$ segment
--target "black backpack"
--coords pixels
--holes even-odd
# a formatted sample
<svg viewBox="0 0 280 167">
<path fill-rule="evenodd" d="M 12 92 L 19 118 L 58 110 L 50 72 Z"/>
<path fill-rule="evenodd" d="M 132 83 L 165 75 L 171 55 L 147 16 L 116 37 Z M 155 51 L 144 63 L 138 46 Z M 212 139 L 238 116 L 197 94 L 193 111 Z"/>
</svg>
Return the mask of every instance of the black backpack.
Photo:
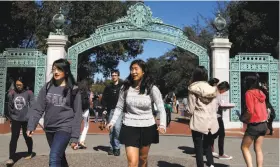
<svg viewBox="0 0 280 167">
<path fill-rule="evenodd" d="M 90 108 L 89 97 L 89 93 L 85 91 L 81 91 L 80 93 L 81 95 L 82 107 L 83 111 L 86 110 Z"/>
</svg>

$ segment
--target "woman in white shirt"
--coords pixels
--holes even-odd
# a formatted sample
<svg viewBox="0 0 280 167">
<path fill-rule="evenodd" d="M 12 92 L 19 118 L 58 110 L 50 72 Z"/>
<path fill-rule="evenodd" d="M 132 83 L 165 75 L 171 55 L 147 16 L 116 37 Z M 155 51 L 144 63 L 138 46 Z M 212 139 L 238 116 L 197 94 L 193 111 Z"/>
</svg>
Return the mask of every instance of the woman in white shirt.
<svg viewBox="0 0 280 167">
<path fill-rule="evenodd" d="M 121 144 L 124 144 L 127 156 L 128 164 L 129 167 L 138 167 L 138 165 L 142 167 L 147 167 L 148 165 L 147 159 L 149 150 L 152 143 L 159 143 L 159 133 L 166 133 L 166 113 L 165 111 L 161 93 L 157 87 L 153 84 L 151 79 L 149 76 L 146 63 L 142 60 L 134 60 L 130 66 L 130 74 L 125 81 L 123 86 L 121 89 L 118 102 L 112 118 L 110 122 L 107 126 L 108 129 L 111 129 L 114 125 L 119 116 L 123 115 L 123 124 L 120 133 L 119 139 Z M 152 103 L 155 103 L 160 114 L 160 124 L 158 127 L 153 116 L 152 107 Z"/>
</svg>

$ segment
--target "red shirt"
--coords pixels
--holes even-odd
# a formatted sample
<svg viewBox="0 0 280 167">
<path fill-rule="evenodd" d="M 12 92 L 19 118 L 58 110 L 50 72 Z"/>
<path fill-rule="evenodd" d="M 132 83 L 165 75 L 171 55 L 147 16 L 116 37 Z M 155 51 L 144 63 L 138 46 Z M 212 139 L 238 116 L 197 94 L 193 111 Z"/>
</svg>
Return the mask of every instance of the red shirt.
<svg viewBox="0 0 280 167">
<path fill-rule="evenodd" d="M 250 123 L 255 123 L 262 122 L 266 121 L 268 116 L 267 113 L 267 109 L 265 101 L 266 97 L 264 93 L 261 90 L 257 89 L 251 89 L 253 90 L 248 90 L 245 95 L 246 101 L 247 110 L 248 112 L 251 116 L 249 122 Z"/>
</svg>

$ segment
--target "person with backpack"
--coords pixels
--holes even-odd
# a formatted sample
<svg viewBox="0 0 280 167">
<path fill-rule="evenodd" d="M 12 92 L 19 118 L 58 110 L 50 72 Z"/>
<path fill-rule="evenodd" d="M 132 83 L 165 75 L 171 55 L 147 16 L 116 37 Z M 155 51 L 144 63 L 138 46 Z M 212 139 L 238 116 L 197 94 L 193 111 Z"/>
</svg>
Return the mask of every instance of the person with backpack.
<svg viewBox="0 0 280 167">
<path fill-rule="evenodd" d="M 269 135 L 273 135 L 273 128 L 272 124 L 274 119 L 275 119 L 276 115 L 275 110 L 271 104 L 269 100 L 269 93 L 267 85 L 267 83 L 263 83 L 261 86 L 262 93 L 263 92 L 266 96 L 266 103 L 268 114 L 268 121 L 267 123 L 269 131 Z"/>
<path fill-rule="evenodd" d="M 217 98 L 216 100 L 217 93 L 217 89 L 214 87 L 208 84 L 208 74 L 207 69 L 203 66 L 198 66 L 194 71 L 192 75 L 191 84 L 188 88 L 189 93 L 188 98 L 188 110 L 191 114 L 190 123 L 189 123 L 192 134 L 196 157 L 196 161 L 197 167 L 204 167 L 203 152 L 205 152 L 207 161 L 206 164 L 210 167 L 214 167 L 214 161 L 211 148 L 212 144 L 213 136 L 218 130 L 219 126 L 217 118 Z"/>
<path fill-rule="evenodd" d="M 81 95 L 79 91 L 73 76 L 70 70 L 70 63 L 65 59 L 59 59 L 54 61 L 52 67 L 52 72 L 53 76 L 51 80 L 42 87 L 39 93 L 37 98 L 37 102 L 32 106 L 30 111 L 30 115 L 27 128 L 29 137 L 31 137 L 38 124 L 39 120 L 44 113 L 44 129 L 48 143 L 50 148 L 49 161 L 49 167 L 62 167 L 69 166 L 66 159 L 65 152 L 66 149 L 70 140 L 75 143 L 77 143 L 80 135 L 80 131 L 83 111 L 82 106 Z"/>
<path fill-rule="evenodd" d="M 22 129 L 22 133 L 26 142 L 28 149 L 28 156 L 25 157 L 25 159 L 31 159 L 32 157 L 33 142 L 32 138 L 28 137 L 27 134 L 28 111 L 34 101 L 34 96 L 32 91 L 30 90 L 26 90 L 26 88 L 24 84 L 23 80 L 20 76 L 14 83 L 14 89 L 11 89 L 8 94 L 8 111 L 7 116 L 11 122 L 11 137 L 9 149 L 9 160 L 5 164 L 10 165 L 14 164 L 15 154 L 16 152 L 18 139 L 20 134 L 20 130 Z"/>
<path fill-rule="evenodd" d="M 149 74 L 148 68 L 146 63 L 142 60 L 133 60 L 130 66 L 130 74 L 125 81 L 121 89 L 118 101 L 111 120 L 107 125 L 107 129 L 110 130 L 114 127 L 120 118 L 123 117 L 123 121 L 119 137 L 120 143 L 125 145 L 125 148 L 128 162 L 128 166 L 133 167 L 137 167 L 138 165 L 142 167 L 148 167 L 148 155 L 150 148 L 151 144 L 155 143 L 159 143 L 159 133 L 166 133 L 166 114 L 162 97 L 160 90 L 153 84 L 152 79 Z M 160 124 L 157 126 L 156 122 L 153 115 L 152 109 L 152 105 L 153 101 L 155 103 L 160 113 Z"/>
<path fill-rule="evenodd" d="M 226 92 L 230 89 L 230 86 L 228 82 L 226 81 L 222 81 L 224 82 L 220 82 L 217 86 L 217 107 L 218 105 L 217 112 L 217 118 L 219 125 L 219 129 L 217 133 L 213 134 L 212 150 L 213 156 L 217 157 L 218 159 L 227 160 L 232 159 L 232 156 L 230 156 L 224 153 L 224 147 L 225 131 L 223 119 L 223 112 L 228 108 L 223 107 L 223 105 L 225 102 L 222 97 L 222 94 Z M 215 151 L 214 153 L 214 142 L 217 137 L 218 137 L 218 143 L 219 153 L 218 155 Z"/>
<path fill-rule="evenodd" d="M 75 150 L 79 149 L 78 148 L 82 149 L 86 149 L 85 141 L 86 137 L 89 127 L 89 112 L 92 101 L 93 94 L 91 93 L 89 89 L 90 85 L 89 81 L 87 79 L 83 79 L 78 85 L 78 88 L 80 92 L 81 96 L 82 105 L 83 115 L 82 114 L 84 124 L 82 132 L 79 139 L 79 143 L 75 143 L 73 142 L 71 143 L 71 147 Z"/>
<path fill-rule="evenodd" d="M 103 92 L 103 97 L 101 103 L 105 111 L 107 112 L 106 115 L 107 122 L 110 122 L 111 120 L 118 101 L 120 89 L 122 84 L 119 79 L 120 74 L 119 70 L 114 70 L 111 72 L 111 76 L 112 82 L 107 86 L 106 86 Z M 121 123 L 122 119 L 123 118 L 119 117 L 115 124 L 114 128 L 110 129 L 109 137 L 110 141 L 111 148 L 110 149 L 108 152 L 108 155 L 112 155 L 119 156 L 120 154 L 120 148 L 119 135 L 121 127 Z"/>
<path fill-rule="evenodd" d="M 241 150 L 243 154 L 244 159 L 246 163 L 247 167 L 253 167 L 252 157 L 250 151 L 250 146 L 254 143 L 254 149 L 256 156 L 256 163 L 258 167 L 263 166 L 263 156 L 262 147 L 263 143 L 267 130 L 267 118 L 268 118 L 266 102 L 266 96 L 261 90 L 259 83 L 259 79 L 258 75 L 250 75 L 245 78 L 245 87 L 246 91 L 245 96 L 246 107 L 247 109 L 242 116 L 243 122 L 247 124 L 247 128 L 243 137 L 241 145 Z"/>
<path fill-rule="evenodd" d="M 97 123 L 98 123 L 98 119 L 100 114 L 99 113 L 99 107 L 97 106 L 100 106 L 99 97 L 99 95 L 95 93 L 93 96 L 92 100 L 93 104 L 93 112 L 95 116 L 95 118 L 94 122 Z"/>
</svg>

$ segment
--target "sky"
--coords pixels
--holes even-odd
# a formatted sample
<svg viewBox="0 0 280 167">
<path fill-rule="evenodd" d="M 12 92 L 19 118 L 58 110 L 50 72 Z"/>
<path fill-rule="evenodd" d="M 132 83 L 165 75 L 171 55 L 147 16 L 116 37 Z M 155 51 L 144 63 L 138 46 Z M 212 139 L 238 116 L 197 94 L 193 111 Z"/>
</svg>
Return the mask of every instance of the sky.
<svg viewBox="0 0 280 167">
<path fill-rule="evenodd" d="M 195 23 L 194 20 L 199 14 L 206 17 L 214 17 L 214 13 L 217 5 L 217 1 L 148 1 L 144 4 L 150 7 L 153 14 L 153 17 L 157 17 L 161 19 L 163 23 L 175 26 L 182 29 L 183 27 L 192 25 Z M 156 58 L 161 56 L 165 53 L 174 48 L 174 46 L 166 43 L 148 40 L 144 44 L 144 49 L 142 54 L 137 56 L 136 59 L 141 59 L 146 60 L 149 58 Z M 129 74 L 129 68 L 130 64 L 134 59 L 126 62 L 120 61 L 118 68 L 120 72 L 120 78 L 125 79 Z M 103 74 L 96 74 L 94 78 L 103 78 Z M 200 23 L 203 25 L 203 22 Z"/>
</svg>

